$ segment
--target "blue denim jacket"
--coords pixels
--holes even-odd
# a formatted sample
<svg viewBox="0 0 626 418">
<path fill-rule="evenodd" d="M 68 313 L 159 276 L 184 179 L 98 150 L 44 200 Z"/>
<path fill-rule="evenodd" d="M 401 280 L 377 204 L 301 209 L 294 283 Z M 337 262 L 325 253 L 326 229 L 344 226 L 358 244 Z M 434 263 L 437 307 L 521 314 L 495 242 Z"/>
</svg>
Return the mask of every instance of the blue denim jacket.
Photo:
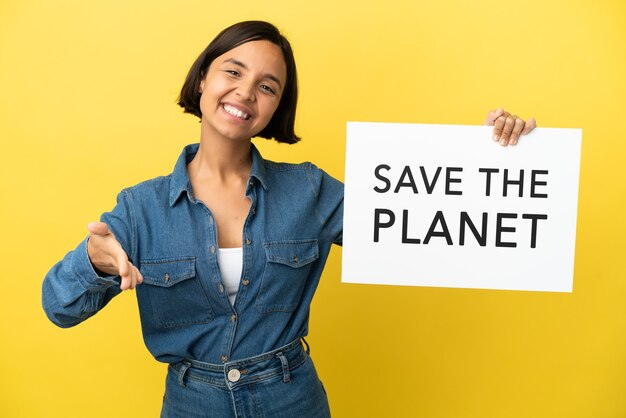
<svg viewBox="0 0 626 418">
<path fill-rule="evenodd" d="M 170 363 L 189 358 L 211 363 L 220 363 L 261 354 L 286 344 L 307 334 L 310 303 L 316 289 L 332 243 L 342 244 L 343 184 L 309 163 L 298 164 L 276 163 L 264 160 L 253 145 L 252 152 L 253 164 L 246 192 L 252 203 L 243 227 L 243 265 L 242 278 L 234 307 L 230 304 L 222 282 L 217 260 L 217 230 L 210 210 L 200 201 L 194 198 L 186 167 L 198 150 L 198 144 L 186 146 L 171 175 L 147 181 L 122 191 L 114 209 L 102 216 L 128 255 L 131 262 L 140 269 L 145 280 L 136 289 L 144 339 L 149 350 L 157 360 Z M 43 282 L 43 306 L 49 318 L 60 327 L 73 326 L 93 315 L 119 293 L 120 277 L 101 277 L 95 271 L 88 258 L 85 240 L 51 269 Z"/>
</svg>

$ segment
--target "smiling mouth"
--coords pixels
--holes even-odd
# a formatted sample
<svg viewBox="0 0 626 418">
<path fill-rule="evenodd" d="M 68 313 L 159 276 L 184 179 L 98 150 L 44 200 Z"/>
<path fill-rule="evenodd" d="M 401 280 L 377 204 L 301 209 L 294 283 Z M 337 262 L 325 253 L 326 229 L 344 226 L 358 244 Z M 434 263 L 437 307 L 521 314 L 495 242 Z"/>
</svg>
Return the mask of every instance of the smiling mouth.
<svg viewBox="0 0 626 418">
<path fill-rule="evenodd" d="M 245 120 L 246 120 L 250 119 L 250 115 L 232 106 L 227 104 L 223 104 L 222 107 L 227 113 L 240 119 Z"/>
</svg>

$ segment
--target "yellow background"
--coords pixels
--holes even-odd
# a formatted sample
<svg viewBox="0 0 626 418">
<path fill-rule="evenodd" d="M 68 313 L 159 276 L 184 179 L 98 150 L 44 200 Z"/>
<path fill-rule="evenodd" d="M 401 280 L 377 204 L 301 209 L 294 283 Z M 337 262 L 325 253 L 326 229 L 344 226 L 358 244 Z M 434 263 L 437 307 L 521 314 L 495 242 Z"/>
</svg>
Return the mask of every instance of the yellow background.
<svg viewBox="0 0 626 418">
<path fill-rule="evenodd" d="M 73 329 L 60 330 L 48 322 L 40 306 L 40 284 L 47 270 L 86 235 L 85 225 L 113 206 L 118 191 L 141 180 L 169 173 L 183 145 L 199 139 L 199 124 L 174 104 L 186 72 L 195 58 L 220 29 L 242 19 L 267 19 L 278 25 L 292 42 L 299 68 L 301 93 L 297 127 L 304 140 L 294 147 L 256 140 L 266 158 L 291 161 L 311 160 L 338 178 L 343 178 L 346 120 L 428 123 L 481 124 L 488 110 L 503 105 L 527 118 L 534 115 L 542 127 L 582 127 L 583 141 L 574 287 L 572 294 L 340 284 L 341 249 L 334 249 L 312 308 L 310 343 L 314 359 L 328 392 L 334 417 L 626 417 L 626 276 L 624 250 L 626 192 L 624 114 L 626 91 L 626 4 L 623 0 L 435 1 L 400 0 L 391 2 L 334 1 L 168 1 L 0 0 L 0 180 L 1 184 L 0 407 L 1 417 L 156 417 L 160 409 L 166 367 L 152 359 L 143 345 L 134 293 L 125 292 L 97 316 Z"/>
</svg>

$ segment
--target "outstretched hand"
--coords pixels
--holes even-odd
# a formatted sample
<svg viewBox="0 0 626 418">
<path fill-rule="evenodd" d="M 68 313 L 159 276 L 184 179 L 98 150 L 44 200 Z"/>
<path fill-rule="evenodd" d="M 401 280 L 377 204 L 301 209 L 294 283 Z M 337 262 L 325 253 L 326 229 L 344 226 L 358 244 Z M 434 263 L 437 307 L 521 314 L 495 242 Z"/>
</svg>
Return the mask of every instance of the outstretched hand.
<svg viewBox="0 0 626 418">
<path fill-rule="evenodd" d="M 87 227 L 91 235 L 88 240 L 87 249 L 90 261 L 96 269 L 104 273 L 121 277 L 121 281 L 120 290 L 134 289 L 136 285 L 142 283 L 143 277 L 137 268 L 130 262 L 126 253 L 106 224 L 101 222 L 90 222 Z"/>
<path fill-rule="evenodd" d="M 489 112 L 485 121 L 485 125 L 494 126 L 493 135 L 493 140 L 499 142 L 501 146 L 512 145 L 516 145 L 519 139 L 520 135 L 525 135 L 532 131 L 537 126 L 534 118 L 530 118 L 527 122 L 515 115 L 513 115 L 501 108 Z"/>
</svg>

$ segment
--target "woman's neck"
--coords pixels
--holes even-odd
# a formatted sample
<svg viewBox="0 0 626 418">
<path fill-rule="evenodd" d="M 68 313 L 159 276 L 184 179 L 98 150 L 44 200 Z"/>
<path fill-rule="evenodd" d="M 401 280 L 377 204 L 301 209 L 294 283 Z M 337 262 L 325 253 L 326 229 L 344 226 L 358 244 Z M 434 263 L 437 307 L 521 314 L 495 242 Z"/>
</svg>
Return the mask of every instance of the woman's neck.
<svg viewBox="0 0 626 418">
<path fill-rule="evenodd" d="M 223 183 L 233 181 L 247 181 L 252 167 L 251 146 L 251 140 L 237 140 L 215 136 L 202 135 L 199 149 L 193 160 L 189 163 L 188 168 L 189 175 L 191 179 L 205 180 L 209 179 Z"/>
</svg>

